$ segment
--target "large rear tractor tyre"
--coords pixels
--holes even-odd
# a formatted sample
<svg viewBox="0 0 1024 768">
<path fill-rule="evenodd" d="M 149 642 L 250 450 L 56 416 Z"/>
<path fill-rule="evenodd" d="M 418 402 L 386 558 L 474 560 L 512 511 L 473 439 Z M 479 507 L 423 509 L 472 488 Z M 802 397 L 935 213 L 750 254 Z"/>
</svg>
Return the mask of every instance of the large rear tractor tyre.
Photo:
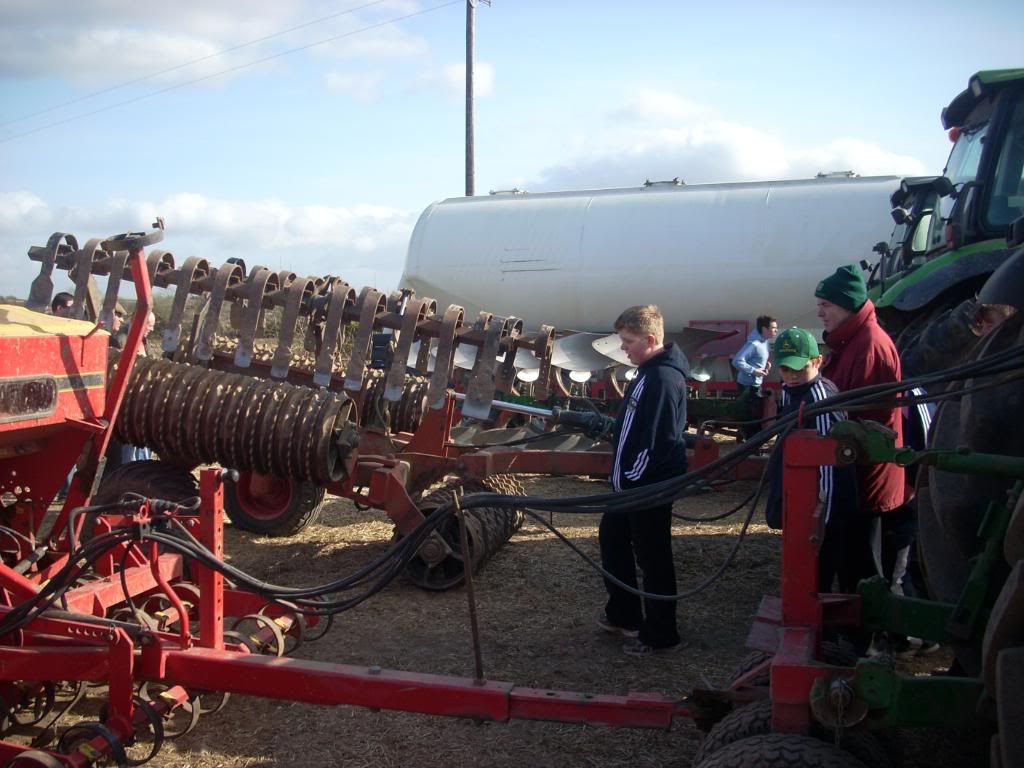
<svg viewBox="0 0 1024 768">
<path fill-rule="evenodd" d="M 226 481 L 224 498 L 225 510 L 234 525 L 240 529 L 254 533 L 275 537 L 294 535 L 312 523 L 318 518 L 324 504 L 325 490 L 311 483 L 248 472 L 240 472 L 238 482 Z"/>
<path fill-rule="evenodd" d="M 752 735 L 727 745 L 694 765 L 698 768 L 869 768 L 865 764 L 847 752 L 833 745 L 812 737 L 786 734 Z"/>
</svg>

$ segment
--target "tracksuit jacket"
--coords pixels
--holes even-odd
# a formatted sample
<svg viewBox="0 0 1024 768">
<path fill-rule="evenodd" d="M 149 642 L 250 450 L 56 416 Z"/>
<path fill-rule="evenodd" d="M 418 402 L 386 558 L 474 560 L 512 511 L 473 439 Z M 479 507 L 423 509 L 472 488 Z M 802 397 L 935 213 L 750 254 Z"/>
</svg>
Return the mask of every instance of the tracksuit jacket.
<svg viewBox="0 0 1024 768">
<path fill-rule="evenodd" d="M 856 475 L 853 467 L 820 466 L 819 471 L 819 498 L 823 504 L 826 524 L 855 510 L 857 505 L 857 488 Z M 839 393 L 839 389 L 831 381 L 820 376 L 808 383 L 791 387 L 783 386 L 779 418 L 795 411 L 803 405 L 811 405 Z M 783 471 L 782 446 L 776 446 L 769 461 L 768 478 L 770 485 L 766 509 L 766 521 L 771 528 L 780 529 L 783 523 L 782 494 Z M 813 424 L 802 425 L 808 428 L 812 426 L 822 435 L 827 435 L 836 422 L 845 420 L 847 416 L 844 411 L 828 411 L 817 415 Z"/>
<path fill-rule="evenodd" d="M 639 367 L 634 378 L 628 387 L 613 430 L 615 452 L 611 480 L 616 491 L 654 483 L 685 473 L 687 465 L 685 436 L 686 424 L 686 381 L 689 371 L 688 360 L 675 344 L 667 343 L 663 351 Z"/>
</svg>

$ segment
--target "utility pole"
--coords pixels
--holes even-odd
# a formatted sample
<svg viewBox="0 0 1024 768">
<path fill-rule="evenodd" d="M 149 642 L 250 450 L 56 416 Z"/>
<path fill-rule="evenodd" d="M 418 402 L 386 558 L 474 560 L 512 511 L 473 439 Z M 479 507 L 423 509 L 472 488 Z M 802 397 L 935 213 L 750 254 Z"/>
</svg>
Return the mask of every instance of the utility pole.
<svg viewBox="0 0 1024 768">
<path fill-rule="evenodd" d="M 467 0 L 466 11 L 466 68 L 465 143 L 465 196 L 471 196 L 475 195 L 475 155 L 474 132 L 474 86 L 473 81 L 475 37 L 475 11 L 477 0 Z M 491 0 L 480 0 L 489 6 Z"/>
</svg>

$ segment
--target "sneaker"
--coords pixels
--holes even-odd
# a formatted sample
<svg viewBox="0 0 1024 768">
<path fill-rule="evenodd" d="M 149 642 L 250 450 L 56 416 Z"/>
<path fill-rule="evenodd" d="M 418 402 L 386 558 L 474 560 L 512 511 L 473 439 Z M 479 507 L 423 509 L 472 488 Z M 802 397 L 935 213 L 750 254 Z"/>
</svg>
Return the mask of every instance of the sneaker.
<svg viewBox="0 0 1024 768">
<path fill-rule="evenodd" d="M 637 638 L 640 630 L 631 628 L 619 626 L 611 623 L 605 615 L 601 615 L 597 620 L 597 624 L 599 628 L 608 633 L 617 635 L 626 638 Z"/>
<path fill-rule="evenodd" d="M 628 640 L 622 647 L 623 652 L 628 655 L 637 656 L 663 655 L 672 653 L 681 650 L 685 644 L 681 641 L 669 646 L 658 647 L 654 647 L 636 638 L 637 639 Z"/>
<path fill-rule="evenodd" d="M 909 659 L 915 656 L 920 646 L 919 643 L 914 642 L 915 638 L 910 638 L 898 636 L 893 636 L 889 642 L 889 652 L 894 658 L 903 659 Z"/>
<path fill-rule="evenodd" d="M 936 642 L 924 640 L 916 651 L 916 655 L 921 656 L 926 656 L 931 655 L 941 650 L 941 645 Z"/>
</svg>

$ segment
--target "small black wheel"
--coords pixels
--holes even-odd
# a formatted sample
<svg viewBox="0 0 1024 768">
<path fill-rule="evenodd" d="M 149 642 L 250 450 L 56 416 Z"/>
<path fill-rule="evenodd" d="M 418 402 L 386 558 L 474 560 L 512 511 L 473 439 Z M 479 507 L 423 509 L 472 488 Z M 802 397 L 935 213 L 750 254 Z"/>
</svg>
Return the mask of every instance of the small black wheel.
<svg viewBox="0 0 1024 768">
<path fill-rule="evenodd" d="M 284 655 L 286 644 L 285 637 L 280 625 L 269 616 L 261 614 L 250 614 L 240 618 L 233 623 L 232 630 L 249 638 L 256 647 L 258 653 L 280 657 Z M 270 631 L 270 638 L 263 640 L 258 639 L 255 634 L 263 630 Z"/>
<path fill-rule="evenodd" d="M 120 741 L 106 726 L 99 722 L 87 721 L 75 724 L 64 731 L 57 745 L 57 749 L 60 753 L 69 755 L 76 751 L 80 752 L 93 763 L 104 757 L 113 761 L 117 768 L 128 768 L 129 764 L 124 746 Z M 105 755 L 97 751 L 90 743 L 98 737 L 103 739 L 108 745 L 108 751 Z"/>
<path fill-rule="evenodd" d="M 786 734 L 752 735 L 729 744 L 695 764 L 696 768 L 869 768 L 850 754 L 835 746 L 811 737 Z"/>
</svg>

